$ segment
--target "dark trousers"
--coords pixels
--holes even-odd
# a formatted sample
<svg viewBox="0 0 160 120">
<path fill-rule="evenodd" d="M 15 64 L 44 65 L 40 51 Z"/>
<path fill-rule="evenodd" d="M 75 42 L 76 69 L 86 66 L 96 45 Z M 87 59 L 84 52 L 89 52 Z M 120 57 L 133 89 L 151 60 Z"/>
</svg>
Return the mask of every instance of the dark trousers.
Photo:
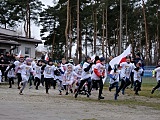
<svg viewBox="0 0 160 120">
<path fill-rule="evenodd" d="M 101 79 L 99 80 L 97 80 L 97 82 L 99 85 L 99 98 L 101 96 L 103 89 L 103 80 Z"/>
<path fill-rule="evenodd" d="M 157 84 L 153 89 L 155 90 L 159 88 L 160 86 L 160 79 L 157 83 Z"/>
<path fill-rule="evenodd" d="M 52 82 L 53 78 L 44 78 L 45 83 L 46 93 L 48 93 L 48 91 L 51 85 L 51 80 Z"/>
<path fill-rule="evenodd" d="M 112 89 L 116 87 L 116 93 L 118 90 L 118 86 L 119 88 L 118 84 L 119 86 L 118 82 L 114 82 L 112 85 L 111 83 L 109 89 Z"/>
<path fill-rule="evenodd" d="M 92 92 L 91 91 L 91 78 L 90 77 L 86 79 L 80 81 L 80 84 L 78 88 L 77 93 L 79 93 L 81 89 L 85 82 L 89 83 L 87 85 L 88 89 L 88 93 Z"/>
<path fill-rule="evenodd" d="M 44 75 L 42 73 L 41 77 L 41 81 L 43 87 L 44 85 Z"/>
<path fill-rule="evenodd" d="M 35 77 L 34 85 L 36 86 L 36 89 L 38 89 L 38 87 L 40 84 L 40 79 L 37 77 Z"/>
<path fill-rule="evenodd" d="M 131 89 L 133 87 L 134 83 L 134 73 L 131 73 Z"/>
<path fill-rule="evenodd" d="M 137 92 L 139 91 L 141 86 L 141 81 L 140 83 L 137 79 L 134 84 L 135 86 L 134 87 L 135 93 L 139 93 Z"/>
<path fill-rule="evenodd" d="M 124 87 L 126 83 L 127 82 L 123 79 L 121 79 L 121 84 L 118 90 L 116 91 L 116 95 L 118 95 L 118 94 Z"/>
<path fill-rule="evenodd" d="M 19 85 L 22 80 L 21 73 L 17 73 L 18 82 L 17 83 L 19 88 Z"/>
<path fill-rule="evenodd" d="M 14 78 L 12 77 L 10 78 L 9 79 L 9 84 L 11 88 L 13 83 L 14 85 Z"/>
</svg>

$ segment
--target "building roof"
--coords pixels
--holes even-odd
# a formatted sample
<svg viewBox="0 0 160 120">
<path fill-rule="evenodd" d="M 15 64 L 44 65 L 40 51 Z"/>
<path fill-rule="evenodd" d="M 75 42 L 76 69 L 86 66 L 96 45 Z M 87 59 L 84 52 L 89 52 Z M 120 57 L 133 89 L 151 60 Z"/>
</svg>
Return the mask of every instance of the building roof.
<svg viewBox="0 0 160 120">
<path fill-rule="evenodd" d="M 0 43 L 2 44 L 15 45 L 20 45 L 18 42 L 10 40 L 4 40 L 0 38 Z"/>
<path fill-rule="evenodd" d="M 14 35 L 10 35 L 2 33 L 0 33 L 0 39 L 1 37 L 0 41 L 2 39 L 8 39 L 16 41 L 21 41 L 30 42 L 38 44 L 39 43 L 43 43 L 41 42 L 43 41 L 32 38 L 28 38 L 20 36 Z"/>
</svg>

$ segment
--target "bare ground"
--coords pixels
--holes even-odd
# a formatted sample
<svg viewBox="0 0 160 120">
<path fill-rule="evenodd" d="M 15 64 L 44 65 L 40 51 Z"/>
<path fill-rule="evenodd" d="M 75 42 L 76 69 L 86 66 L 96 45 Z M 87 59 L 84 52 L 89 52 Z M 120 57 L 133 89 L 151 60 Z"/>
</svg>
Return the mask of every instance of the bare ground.
<svg viewBox="0 0 160 120">
<path fill-rule="evenodd" d="M 90 98 L 86 98 L 86 96 L 80 96 L 79 95 L 77 99 L 75 99 L 73 94 L 69 94 L 68 96 L 64 95 L 60 96 L 59 94 L 58 96 L 58 90 L 50 89 L 49 91 L 49 95 L 45 94 L 45 89 L 41 87 L 40 88 L 39 90 L 25 88 L 24 93 L 24 95 L 19 95 L 19 90 L 14 86 L 10 89 L 5 85 L 1 85 L 0 88 L 0 120 L 118 120 L 116 119 L 125 120 L 160 120 L 160 110 L 157 110 L 150 107 L 142 106 L 122 105 L 116 105 L 105 102 L 98 101 L 97 98 L 97 91 L 93 91 L 92 95 Z M 139 97 L 135 96 L 123 95 L 125 96 L 120 95 L 118 99 L 124 100 L 129 99 L 127 100 L 132 99 L 152 102 L 156 102 L 160 103 L 160 99 L 156 98 L 149 98 L 138 96 Z M 103 91 L 103 95 L 105 96 L 105 100 L 113 100 L 113 98 L 114 92 Z M 81 100 L 81 98 L 85 98 L 85 100 Z"/>
</svg>

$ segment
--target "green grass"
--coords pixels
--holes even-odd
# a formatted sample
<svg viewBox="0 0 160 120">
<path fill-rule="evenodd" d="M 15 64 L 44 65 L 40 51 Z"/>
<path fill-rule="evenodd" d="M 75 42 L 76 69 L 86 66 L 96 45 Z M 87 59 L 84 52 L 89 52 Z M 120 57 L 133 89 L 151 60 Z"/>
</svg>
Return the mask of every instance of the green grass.
<svg viewBox="0 0 160 120">
<path fill-rule="evenodd" d="M 125 99 L 121 100 L 122 99 L 115 100 L 117 101 L 113 100 L 100 100 L 100 101 L 96 99 L 83 97 L 79 97 L 75 100 L 81 101 L 92 102 L 97 102 L 105 104 L 119 105 L 123 105 L 136 109 L 137 106 L 143 106 L 152 108 L 158 110 L 160 110 L 160 103 L 156 102 L 160 100 L 160 91 L 155 91 L 155 93 L 153 94 L 151 94 L 151 91 L 153 87 L 157 84 L 157 82 L 155 78 L 143 78 L 142 91 L 139 92 L 140 95 L 138 95 L 143 97 L 139 99 L 136 98 L 138 97 L 135 97 L 134 92 L 134 91 L 130 89 L 126 89 L 126 94 L 128 94 L 128 96 L 131 96 Z M 105 85 L 104 89 L 107 90 L 108 90 L 108 85 L 109 84 Z M 73 99 L 73 97 L 69 96 L 65 98 L 69 99 Z M 153 98 L 153 100 L 148 100 L 151 98 Z"/>
</svg>

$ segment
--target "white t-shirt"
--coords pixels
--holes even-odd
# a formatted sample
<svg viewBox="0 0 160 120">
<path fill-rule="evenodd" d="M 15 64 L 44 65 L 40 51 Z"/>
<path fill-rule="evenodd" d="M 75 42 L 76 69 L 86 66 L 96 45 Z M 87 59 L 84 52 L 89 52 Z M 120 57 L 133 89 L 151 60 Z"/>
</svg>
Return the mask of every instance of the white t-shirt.
<svg viewBox="0 0 160 120">
<path fill-rule="evenodd" d="M 35 65 L 34 68 L 34 77 L 36 77 L 40 79 L 41 79 L 41 66 L 39 66 Z"/>
<path fill-rule="evenodd" d="M 64 85 L 72 84 L 75 79 L 77 76 L 77 75 L 74 71 L 70 72 L 66 71 L 63 77 L 64 77 L 63 84 Z"/>
<path fill-rule="evenodd" d="M 67 64 L 62 64 L 61 62 L 61 67 L 63 68 L 61 68 L 64 73 L 67 69 Z"/>
<path fill-rule="evenodd" d="M 10 78 L 15 77 L 15 72 L 13 68 L 12 69 L 8 71 L 7 77 Z M 9 65 L 6 69 L 7 71 L 9 69 Z"/>
<path fill-rule="evenodd" d="M 54 65 L 50 66 L 51 65 L 46 65 L 45 69 L 44 70 L 44 78 L 54 78 L 54 72 L 56 69 Z"/>
<path fill-rule="evenodd" d="M 110 73 L 113 77 L 113 78 L 117 80 L 112 80 L 114 79 L 110 78 L 110 82 L 108 83 L 113 84 L 115 82 L 119 82 L 120 72 L 120 70 L 117 70 L 115 73 L 114 70 L 111 70 Z"/>
<path fill-rule="evenodd" d="M 134 70 L 131 71 L 134 73 L 134 81 L 138 80 L 140 83 L 142 80 L 142 79 L 141 75 L 143 71 L 143 69 L 141 67 L 138 71 Z"/>
<path fill-rule="evenodd" d="M 97 63 L 95 66 L 93 71 L 92 76 L 91 78 L 95 80 L 100 80 L 100 77 L 96 75 L 96 73 L 94 71 L 96 68 L 98 70 L 98 74 L 99 72 L 101 76 L 103 72 L 104 74 L 105 70 L 105 66 L 100 63 Z"/>
<path fill-rule="evenodd" d="M 81 68 L 80 64 L 76 66 L 75 66 L 74 70 L 77 75 L 77 77 L 81 78 L 82 74 L 82 66 Z"/>
<path fill-rule="evenodd" d="M 27 64 L 23 64 L 19 67 L 21 70 L 22 81 L 28 81 L 31 73 L 33 73 L 33 69 L 32 66 L 26 65 Z"/>
<path fill-rule="evenodd" d="M 21 63 L 21 62 L 17 61 L 14 62 L 14 65 L 15 65 L 15 70 L 17 73 L 21 73 L 21 69 L 18 69 L 20 66 L 25 63 Z M 18 69 L 18 70 L 17 69 Z"/>
<path fill-rule="evenodd" d="M 119 65 L 122 67 L 121 70 L 121 76 L 120 74 L 121 80 L 124 76 L 125 77 L 129 79 L 130 77 L 130 75 L 132 71 L 135 67 L 136 66 L 132 63 L 130 63 L 128 64 L 127 62 L 123 62 Z"/>
<path fill-rule="evenodd" d="M 156 73 L 156 78 L 158 82 L 160 79 L 160 67 L 158 67 L 155 69 L 154 70 Z"/>
<path fill-rule="evenodd" d="M 82 75 L 81 79 L 83 80 L 88 78 L 91 77 L 91 71 L 92 71 L 90 67 L 90 70 L 86 72 L 85 73 L 84 69 L 87 68 L 90 64 L 86 62 L 83 64 L 82 71 Z"/>
</svg>

